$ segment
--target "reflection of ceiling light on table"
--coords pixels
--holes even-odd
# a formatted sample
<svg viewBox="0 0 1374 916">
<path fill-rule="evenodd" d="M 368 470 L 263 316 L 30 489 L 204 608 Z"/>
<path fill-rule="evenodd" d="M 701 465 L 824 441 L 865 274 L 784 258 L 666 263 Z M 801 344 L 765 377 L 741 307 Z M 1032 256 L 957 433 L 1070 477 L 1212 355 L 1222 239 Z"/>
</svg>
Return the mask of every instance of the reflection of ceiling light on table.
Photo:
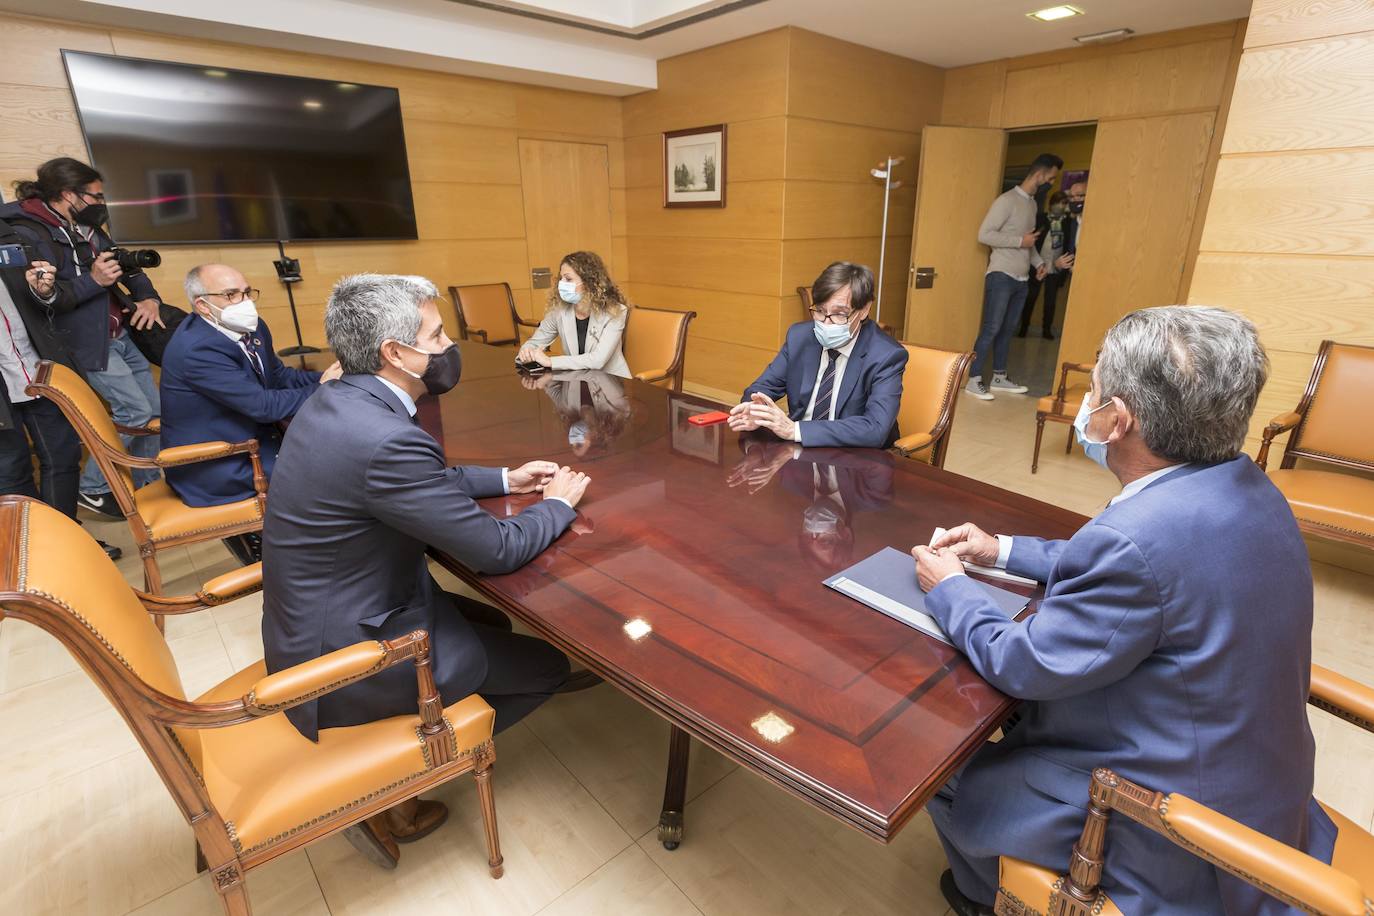
<svg viewBox="0 0 1374 916">
<path fill-rule="evenodd" d="M 321 109 L 323 106 L 319 100 L 309 99 L 302 102 L 305 108 L 314 110 Z"/>
<path fill-rule="evenodd" d="M 1043 22 L 1050 22 L 1082 15 L 1083 11 L 1075 7 L 1067 5 L 1060 5 L 1039 10 L 1025 14 L 1030 18 Z"/>
<path fill-rule="evenodd" d="M 635 618 L 626 622 L 621 629 L 633 640 L 637 641 L 642 639 L 652 632 L 652 627 L 648 622 L 641 618 Z"/>
<path fill-rule="evenodd" d="M 766 740 L 772 743 L 779 743 L 795 731 L 795 727 L 772 711 L 754 720 L 751 724 L 752 728 Z"/>
</svg>

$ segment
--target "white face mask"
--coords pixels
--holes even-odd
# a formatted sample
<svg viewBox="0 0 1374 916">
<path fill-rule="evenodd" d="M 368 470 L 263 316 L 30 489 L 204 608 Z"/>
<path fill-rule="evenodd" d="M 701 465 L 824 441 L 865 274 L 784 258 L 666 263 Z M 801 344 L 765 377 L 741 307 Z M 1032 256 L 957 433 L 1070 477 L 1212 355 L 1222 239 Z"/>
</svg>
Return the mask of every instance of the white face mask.
<svg viewBox="0 0 1374 916">
<path fill-rule="evenodd" d="M 228 330 L 240 333 L 251 333 L 255 331 L 258 325 L 259 318 L 254 301 L 246 298 L 240 302 L 221 308 L 205 300 L 209 306 L 217 324 Z"/>
</svg>

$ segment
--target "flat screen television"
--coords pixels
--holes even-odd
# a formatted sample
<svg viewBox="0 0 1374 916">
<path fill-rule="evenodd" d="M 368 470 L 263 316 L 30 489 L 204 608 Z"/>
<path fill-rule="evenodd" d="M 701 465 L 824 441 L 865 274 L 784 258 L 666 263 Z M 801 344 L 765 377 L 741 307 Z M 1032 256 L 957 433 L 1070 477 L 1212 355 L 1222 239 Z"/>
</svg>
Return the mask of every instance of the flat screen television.
<svg viewBox="0 0 1374 916">
<path fill-rule="evenodd" d="M 393 88 L 69 51 L 62 53 L 92 165 L 103 174 L 113 236 L 122 243 L 210 243 L 321 239 L 416 239 L 417 231 L 398 90 Z"/>
</svg>

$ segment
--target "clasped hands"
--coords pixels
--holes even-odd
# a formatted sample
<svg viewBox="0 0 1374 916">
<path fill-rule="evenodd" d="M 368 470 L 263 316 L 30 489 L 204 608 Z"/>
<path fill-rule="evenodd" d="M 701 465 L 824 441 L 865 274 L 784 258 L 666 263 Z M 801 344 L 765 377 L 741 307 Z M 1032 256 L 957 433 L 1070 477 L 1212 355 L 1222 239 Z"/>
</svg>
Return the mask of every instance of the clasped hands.
<svg viewBox="0 0 1374 916">
<path fill-rule="evenodd" d="M 979 565 L 994 566 L 999 558 L 1000 544 L 997 538 L 984 532 L 974 524 L 966 522 L 947 531 L 929 545 L 915 545 L 910 552 L 915 560 L 919 584 L 923 591 L 928 592 L 945 579 L 964 572 L 963 561 L 968 561 Z"/>
<path fill-rule="evenodd" d="M 771 442 L 759 442 L 747 450 L 745 455 L 736 465 L 727 479 L 728 486 L 732 488 L 747 484 L 747 492 L 752 495 L 758 492 L 768 485 L 779 470 L 794 458 L 797 446 L 791 443 Z"/>
<path fill-rule="evenodd" d="M 767 429 L 783 440 L 793 440 L 796 427 L 796 423 L 766 395 L 760 392 L 754 392 L 749 400 L 741 403 L 732 408 L 727 422 L 730 428 L 738 433 L 760 429 Z"/>
<path fill-rule="evenodd" d="M 551 357 L 542 348 L 533 346 L 529 344 L 525 344 L 520 349 L 516 357 L 517 361 L 522 363 L 535 362 L 547 368 L 551 366 Z"/>
<path fill-rule="evenodd" d="M 517 494 L 540 492 L 545 499 L 556 498 L 565 499 L 575 509 L 585 493 L 590 479 L 585 473 L 574 471 L 566 466 L 560 466 L 553 461 L 535 460 L 507 471 L 507 481 L 510 493 Z"/>
</svg>

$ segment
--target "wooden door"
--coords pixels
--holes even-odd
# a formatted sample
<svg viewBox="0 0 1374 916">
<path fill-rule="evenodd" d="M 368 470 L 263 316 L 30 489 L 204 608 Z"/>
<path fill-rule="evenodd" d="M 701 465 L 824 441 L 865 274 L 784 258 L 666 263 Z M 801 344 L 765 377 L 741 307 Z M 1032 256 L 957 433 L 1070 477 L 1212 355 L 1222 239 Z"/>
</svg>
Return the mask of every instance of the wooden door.
<svg viewBox="0 0 1374 916">
<path fill-rule="evenodd" d="M 1212 111 L 1178 115 L 1101 121 L 1096 134 L 1082 231 L 1064 317 L 1060 360 L 1092 362 L 1104 334 L 1118 319 L 1134 309 L 1185 302 L 1187 290 L 1180 290 L 1215 120 Z"/>
<path fill-rule="evenodd" d="M 1006 144 L 1006 132 L 995 128 L 927 127 L 922 131 L 911 266 L 908 279 L 905 341 L 950 349 L 972 349 L 979 323 L 989 250 L 977 241 L 978 229 L 993 199 L 1000 193 Z M 934 272 L 933 281 L 926 287 L 925 268 Z"/>
<path fill-rule="evenodd" d="M 550 286 L 556 286 L 560 259 L 567 254 L 579 250 L 595 251 L 609 264 L 611 259 L 611 227 L 608 153 L 606 145 L 543 140 L 519 139 L 519 147 L 528 261 L 532 291 L 529 318 L 542 315 Z"/>
</svg>

